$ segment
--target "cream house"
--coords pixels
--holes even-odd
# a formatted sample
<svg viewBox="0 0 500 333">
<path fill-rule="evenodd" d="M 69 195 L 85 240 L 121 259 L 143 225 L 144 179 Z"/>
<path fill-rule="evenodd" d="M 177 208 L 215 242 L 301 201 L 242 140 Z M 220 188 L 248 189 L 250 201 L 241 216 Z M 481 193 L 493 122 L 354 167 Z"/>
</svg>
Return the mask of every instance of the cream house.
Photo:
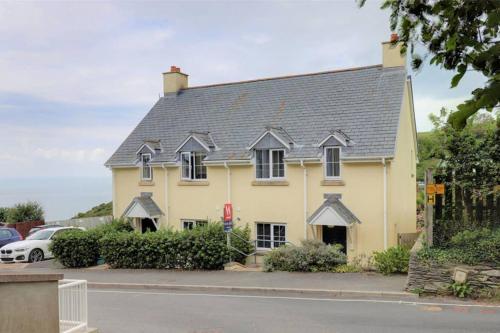
<svg viewBox="0 0 500 333">
<path fill-rule="evenodd" d="M 232 202 L 235 225 L 249 225 L 260 250 L 270 249 L 288 242 L 299 244 L 302 239 L 319 239 L 327 243 L 342 243 L 350 257 L 396 245 L 398 233 L 414 232 L 416 228 L 416 137 L 411 80 L 406 69 L 406 57 L 400 55 L 400 46 L 382 42 L 382 65 L 193 87 L 188 86 L 188 76 L 175 66 L 163 74 L 164 94 L 105 164 L 113 171 L 113 212 L 115 216 L 132 218 L 138 230 L 176 229 L 189 228 L 222 219 L 224 203 Z"/>
</svg>

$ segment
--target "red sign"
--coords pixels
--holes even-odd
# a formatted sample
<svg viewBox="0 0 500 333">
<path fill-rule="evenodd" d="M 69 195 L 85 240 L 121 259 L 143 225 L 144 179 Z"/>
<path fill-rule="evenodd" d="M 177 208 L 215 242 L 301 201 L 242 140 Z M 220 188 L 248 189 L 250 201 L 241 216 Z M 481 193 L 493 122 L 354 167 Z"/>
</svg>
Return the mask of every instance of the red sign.
<svg viewBox="0 0 500 333">
<path fill-rule="evenodd" d="M 224 206 L 224 221 L 232 221 L 233 217 L 232 210 L 232 204 L 230 203 L 226 203 Z"/>
</svg>

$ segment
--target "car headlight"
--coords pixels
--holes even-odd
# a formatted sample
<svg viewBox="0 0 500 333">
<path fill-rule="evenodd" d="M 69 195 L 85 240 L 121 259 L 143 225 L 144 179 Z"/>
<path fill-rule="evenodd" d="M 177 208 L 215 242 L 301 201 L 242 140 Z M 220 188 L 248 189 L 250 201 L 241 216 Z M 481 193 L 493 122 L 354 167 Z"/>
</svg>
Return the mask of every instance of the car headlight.
<svg viewBox="0 0 500 333">
<path fill-rule="evenodd" d="M 23 252 L 27 250 L 27 248 L 19 248 L 15 249 L 15 252 Z"/>
</svg>

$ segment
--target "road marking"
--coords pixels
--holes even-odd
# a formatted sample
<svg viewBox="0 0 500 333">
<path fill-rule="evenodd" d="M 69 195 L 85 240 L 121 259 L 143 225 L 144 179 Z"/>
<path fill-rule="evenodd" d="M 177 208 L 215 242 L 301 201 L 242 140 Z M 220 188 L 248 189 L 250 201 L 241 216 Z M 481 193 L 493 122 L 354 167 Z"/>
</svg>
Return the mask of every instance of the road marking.
<svg viewBox="0 0 500 333">
<path fill-rule="evenodd" d="M 437 306 L 459 307 L 496 308 L 500 309 L 500 305 L 463 304 L 455 303 L 420 302 L 396 300 L 359 299 L 342 299 L 299 297 L 275 296 L 245 295 L 214 294 L 200 293 L 182 293 L 160 292 L 123 291 L 121 290 L 88 290 L 89 293 L 104 293 L 127 294 L 152 295 L 188 296 L 216 297 L 229 298 L 246 298 L 269 299 L 297 300 L 312 301 L 339 302 L 351 302 L 374 303 L 400 304 L 405 305 L 439 307 Z"/>
</svg>

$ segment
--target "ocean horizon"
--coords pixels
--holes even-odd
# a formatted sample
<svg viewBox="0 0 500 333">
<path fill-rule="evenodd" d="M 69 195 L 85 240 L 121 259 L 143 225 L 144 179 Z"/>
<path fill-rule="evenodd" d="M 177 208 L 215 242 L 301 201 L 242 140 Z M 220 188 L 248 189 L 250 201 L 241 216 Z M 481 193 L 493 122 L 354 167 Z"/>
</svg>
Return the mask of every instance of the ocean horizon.
<svg viewBox="0 0 500 333">
<path fill-rule="evenodd" d="M 112 201 L 111 177 L 65 177 L 61 178 L 0 178 L 0 207 L 10 207 L 17 203 L 29 201 L 36 201 L 41 204 L 45 212 L 45 220 L 50 221 L 68 219 L 74 216 L 79 212 L 86 211 L 99 204 Z"/>
</svg>

